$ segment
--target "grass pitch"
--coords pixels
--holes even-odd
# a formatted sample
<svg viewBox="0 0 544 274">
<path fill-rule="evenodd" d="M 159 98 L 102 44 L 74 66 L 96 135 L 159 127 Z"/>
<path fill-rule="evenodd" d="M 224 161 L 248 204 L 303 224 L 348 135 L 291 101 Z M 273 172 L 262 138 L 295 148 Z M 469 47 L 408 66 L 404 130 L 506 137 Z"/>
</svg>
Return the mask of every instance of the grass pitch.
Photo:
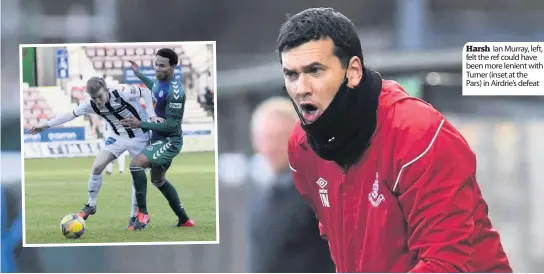
<svg viewBox="0 0 544 274">
<path fill-rule="evenodd" d="M 120 175 L 116 161 L 114 163 L 113 175 L 109 176 L 103 173 L 103 183 L 97 201 L 97 213 L 89 217 L 86 223 L 86 232 L 82 238 L 75 240 L 65 239 L 61 233 L 60 222 L 65 215 L 78 212 L 87 201 L 87 183 L 94 157 L 83 158 L 31 159 L 25 160 L 24 179 L 26 244 L 101 243 L 204 241 L 216 241 L 216 212 L 215 159 L 213 152 L 200 152 L 196 153 L 182 153 L 176 157 L 167 173 L 167 179 L 174 185 L 189 216 L 196 221 L 197 226 L 192 228 L 175 228 L 177 219 L 161 192 L 152 185 L 148 174 L 148 185 L 147 204 L 151 221 L 144 231 L 126 231 L 131 207 L 131 186 L 132 180 L 128 166 L 130 158 L 126 158 L 125 172 Z"/>
</svg>

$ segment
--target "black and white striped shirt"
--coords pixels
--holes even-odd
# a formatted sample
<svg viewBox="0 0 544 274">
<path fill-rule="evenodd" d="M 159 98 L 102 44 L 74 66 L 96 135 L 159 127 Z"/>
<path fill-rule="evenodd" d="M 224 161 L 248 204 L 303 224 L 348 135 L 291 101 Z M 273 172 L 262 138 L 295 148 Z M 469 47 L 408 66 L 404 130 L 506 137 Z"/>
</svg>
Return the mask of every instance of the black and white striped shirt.
<svg viewBox="0 0 544 274">
<path fill-rule="evenodd" d="M 148 134 L 147 130 L 126 128 L 120 124 L 121 120 L 126 118 L 135 117 L 141 121 L 148 121 L 148 114 L 142 107 L 139 100 L 141 96 L 142 88 L 125 85 L 121 85 L 118 87 L 108 89 L 109 99 L 104 108 L 100 108 L 88 98 L 75 109 L 72 113 L 76 116 L 91 114 L 96 114 L 102 117 L 108 124 L 108 135 L 114 135 L 131 138 L 138 137 L 144 134 Z"/>
</svg>

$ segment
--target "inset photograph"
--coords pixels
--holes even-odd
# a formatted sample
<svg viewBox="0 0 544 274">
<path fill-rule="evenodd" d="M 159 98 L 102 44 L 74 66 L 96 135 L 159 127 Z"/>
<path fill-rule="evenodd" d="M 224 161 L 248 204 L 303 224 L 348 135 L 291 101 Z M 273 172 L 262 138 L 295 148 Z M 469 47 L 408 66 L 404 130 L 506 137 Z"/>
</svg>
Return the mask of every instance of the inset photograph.
<svg viewBox="0 0 544 274">
<path fill-rule="evenodd" d="M 21 45 L 21 112 L 24 135 L 21 147 L 23 155 L 23 246 L 92 246 L 127 245 L 206 244 L 219 243 L 218 188 L 217 182 L 216 76 L 216 42 L 165 42 L 159 43 L 62 44 Z"/>
</svg>

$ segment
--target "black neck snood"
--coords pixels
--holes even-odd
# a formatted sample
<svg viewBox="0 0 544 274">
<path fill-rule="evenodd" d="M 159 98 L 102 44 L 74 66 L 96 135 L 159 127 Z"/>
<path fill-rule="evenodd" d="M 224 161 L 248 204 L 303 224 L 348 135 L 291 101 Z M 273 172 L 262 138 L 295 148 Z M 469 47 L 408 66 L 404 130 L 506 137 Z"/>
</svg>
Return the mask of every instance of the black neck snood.
<svg viewBox="0 0 544 274">
<path fill-rule="evenodd" d="M 300 111 L 292 99 L 291 99 L 300 118 L 302 128 L 306 131 L 308 142 L 315 153 L 323 159 L 336 162 L 340 166 L 345 168 L 357 162 L 370 145 L 370 140 L 376 128 L 377 122 L 377 115 L 378 101 L 382 86 L 382 77 L 377 72 L 364 68 L 363 71 L 363 78 L 359 86 L 352 88 L 347 87 L 347 79 L 343 82 L 334 98 L 330 104 L 317 120 L 310 124 L 306 124 L 302 118 Z"/>
</svg>

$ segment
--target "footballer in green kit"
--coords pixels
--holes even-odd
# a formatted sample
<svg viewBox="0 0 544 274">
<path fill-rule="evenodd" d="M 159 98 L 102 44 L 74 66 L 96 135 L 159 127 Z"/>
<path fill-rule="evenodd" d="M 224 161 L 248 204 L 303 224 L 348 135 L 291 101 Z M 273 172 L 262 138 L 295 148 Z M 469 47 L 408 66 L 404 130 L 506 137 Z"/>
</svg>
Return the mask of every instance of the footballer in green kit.
<svg viewBox="0 0 544 274">
<path fill-rule="evenodd" d="M 164 48 L 157 51 L 154 62 L 155 67 L 156 79 L 150 79 L 141 73 L 136 63 L 129 61 L 135 74 L 152 92 L 154 99 L 154 108 L 157 116 L 163 118 L 165 122 L 159 123 L 145 122 L 130 118 L 122 120 L 122 124 L 132 128 L 148 129 L 152 131 L 151 144 L 131 161 L 130 168 L 134 183 L 138 208 L 138 213 L 133 223 L 129 226 L 129 230 L 143 230 L 150 221 L 146 205 L 147 183 L 145 168 L 151 168 L 151 182 L 158 188 L 168 201 L 171 208 L 178 217 L 177 227 L 191 227 L 195 226 L 194 220 L 190 219 L 182 205 L 175 187 L 166 179 L 166 173 L 172 162 L 173 158 L 179 154 L 183 145 L 182 124 L 185 102 L 185 95 L 181 81 L 175 78 L 174 73 L 175 69 L 178 64 L 178 56 L 172 49 Z"/>
</svg>

